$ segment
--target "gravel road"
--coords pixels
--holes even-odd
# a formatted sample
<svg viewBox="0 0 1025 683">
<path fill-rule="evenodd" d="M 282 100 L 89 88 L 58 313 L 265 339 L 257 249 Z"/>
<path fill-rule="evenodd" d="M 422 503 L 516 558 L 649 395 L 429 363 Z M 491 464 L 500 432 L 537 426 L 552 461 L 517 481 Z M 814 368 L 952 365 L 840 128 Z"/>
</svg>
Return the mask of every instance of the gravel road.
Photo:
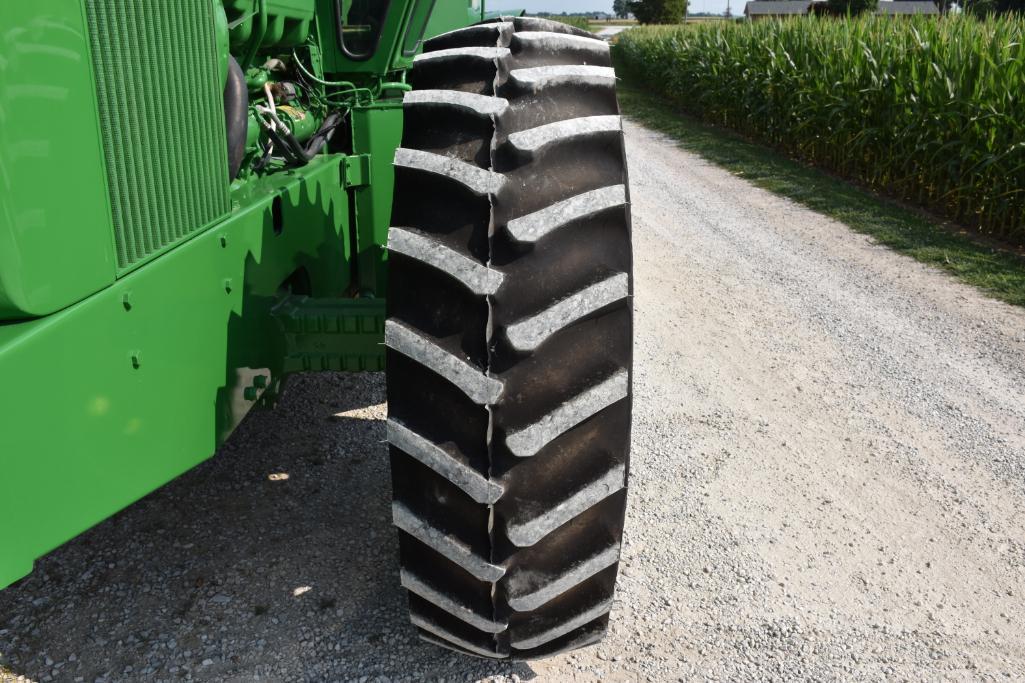
<svg viewBox="0 0 1025 683">
<path fill-rule="evenodd" d="M 381 375 L 299 377 L 277 411 L 251 416 L 217 457 L 45 558 L 26 581 L 0 594 L 0 666 L 34 679 L 67 681 L 124 680 L 473 680 L 908 679 L 1018 678 L 1025 668 L 1025 311 L 998 303 L 801 207 L 757 189 L 635 125 L 627 124 L 635 224 L 637 322 L 634 449 L 627 536 L 611 636 L 597 648 L 540 662 L 499 665 L 459 657 L 419 642 L 407 622 L 397 576 L 395 536 L 390 528 Z"/>
<path fill-rule="evenodd" d="M 631 27 L 629 26 L 606 26 L 596 31 L 596 35 L 606 40 L 609 40 L 623 31 Z"/>
</svg>

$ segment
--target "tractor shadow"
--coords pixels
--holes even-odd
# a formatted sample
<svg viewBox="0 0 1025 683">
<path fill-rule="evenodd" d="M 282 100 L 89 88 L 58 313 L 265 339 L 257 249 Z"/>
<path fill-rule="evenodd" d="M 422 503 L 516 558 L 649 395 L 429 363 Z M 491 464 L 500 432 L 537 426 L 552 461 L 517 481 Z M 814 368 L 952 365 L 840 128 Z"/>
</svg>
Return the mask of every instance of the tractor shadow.
<svg viewBox="0 0 1025 683">
<path fill-rule="evenodd" d="M 384 435 L 384 373 L 353 375 L 327 373 L 294 377 L 274 410 L 253 411 L 214 457 L 38 561 L 32 575 L 0 594 L 0 682 L 21 675 L 37 680 L 192 680 L 344 681 L 349 680 L 474 680 L 490 677 L 531 680 L 536 674 L 524 663 L 498 663 L 464 657 L 420 641 L 407 619 L 405 594 L 399 587 L 396 538 L 390 523 L 390 483 Z"/>
</svg>

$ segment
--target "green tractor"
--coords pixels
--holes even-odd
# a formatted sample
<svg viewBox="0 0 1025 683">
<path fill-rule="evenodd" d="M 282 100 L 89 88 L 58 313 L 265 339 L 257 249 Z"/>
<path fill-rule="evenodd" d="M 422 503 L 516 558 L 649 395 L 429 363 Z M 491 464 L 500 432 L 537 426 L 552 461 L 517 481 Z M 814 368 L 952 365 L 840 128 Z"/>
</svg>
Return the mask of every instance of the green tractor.
<svg viewBox="0 0 1025 683">
<path fill-rule="evenodd" d="M 489 14 L 478 0 L 180 0 L 169 2 L 50 0 L 0 5 L 0 470 L 0 589 L 29 574 L 36 559 L 211 456 L 252 407 L 271 408 L 292 372 L 387 370 L 388 437 L 403 586 L 408 592 L 411 619 L 425 639 L 463 653 L 492 658 L 534 659 L 596 642 L 606 630 L 617 570 L 625 507 L 630 427 L 632 337 L 630 224 L 623 139 L 608 45 L 588 33 L 551 21 Z"/>
</svg>

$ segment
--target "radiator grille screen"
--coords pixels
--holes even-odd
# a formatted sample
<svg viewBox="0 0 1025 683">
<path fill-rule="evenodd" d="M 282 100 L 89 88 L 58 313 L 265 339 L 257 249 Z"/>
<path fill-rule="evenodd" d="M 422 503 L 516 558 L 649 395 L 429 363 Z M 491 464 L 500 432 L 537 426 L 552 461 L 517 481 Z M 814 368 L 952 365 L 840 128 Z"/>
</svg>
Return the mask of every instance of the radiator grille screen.
<svg viewBox="0 0 1025 683">
<path fill-rule="evenodd" d="M 123 271 L 185 238 L 227 213 L 230 208 L 224 115 L 211 0 L 180 0 L 153 2 L 127 2 L 123 0 L 85 0 L 97 87 L 98 101 L 119 268 Z"/>
</svg>

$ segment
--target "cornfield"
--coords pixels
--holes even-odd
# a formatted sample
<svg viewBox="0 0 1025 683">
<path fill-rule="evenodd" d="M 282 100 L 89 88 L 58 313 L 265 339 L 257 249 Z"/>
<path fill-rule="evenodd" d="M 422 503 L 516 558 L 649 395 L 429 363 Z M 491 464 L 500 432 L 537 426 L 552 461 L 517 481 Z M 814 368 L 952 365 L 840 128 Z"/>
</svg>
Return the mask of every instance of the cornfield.
<svg viewBox="0 0 1025 683">
<path fill-rule="evenodd" d="M 617 47 L 625 66 L 681 108 L 714 124 L 724 126 L 896 197 L 923 205 L 971 227 L 1021 245 L 1025 238 L 1025 19 L 1009 18 L 981 21 L 968 17 L 890 19 L 871 17 L 847 20 L 807 19 L 742 23 L 719 22 L 687 27 L 634 29 L 623 34 Z"/>
</svg>

